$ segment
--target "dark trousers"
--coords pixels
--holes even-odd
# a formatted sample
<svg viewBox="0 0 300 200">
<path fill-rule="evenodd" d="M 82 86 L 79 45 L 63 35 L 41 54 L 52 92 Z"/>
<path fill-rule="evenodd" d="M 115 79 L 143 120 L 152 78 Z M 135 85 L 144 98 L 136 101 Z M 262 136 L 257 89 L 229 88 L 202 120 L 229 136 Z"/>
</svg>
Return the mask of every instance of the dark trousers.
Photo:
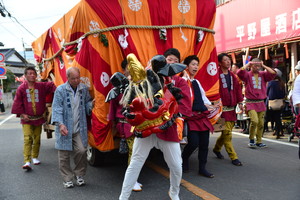
<svg viewBox="0 0 300 200">
<path fill-rule="evenodd" d="M 282 125 L 281 114 L 282 111 L 280 110 L 271 110 L 269 111 L 270 113 L 271 120 L 275 122 L 275 131 L 276 135 L 280 135 L 283 131 Z"/>
<path fill-rule="evenodd" d="M 267 109 L 265 113 L 264 120 L 264 131 L 269 131 L 268 128 L 268 122 L 271 122 L 271 126 L 272 130 L 274 129 L 273 124 L 274 126 L 274 122 L 271 116 L 271 113 L 269 109 Z"/>
<path fill-rule="evenodd" d="M 0 112 L 5 112 L 5 108 L 3 103 L 1 101 L 0 106 Z"/>
<path fill-rule="evenodd" d="M 198 148 L 198 153 L 199 167 L 199 171 L 206 168 L 205 167 L 205 166 L 207 162 L 208 149 L 209 143 L 209 130 L 205 131 L 190 131 L 187 138 L 188 138 L 188 143 L 184 148 L 183 152 L 182 153 L 182 158 L 184 163 L 188 163 L 188 160 L 192 153 Z"/>
<path fill-rule="evenodd" d="M 236 120 L 239 122 L 240 126 L 240 127 L 244 132 L 247 128 L 247 120 Z"/>
</svg>

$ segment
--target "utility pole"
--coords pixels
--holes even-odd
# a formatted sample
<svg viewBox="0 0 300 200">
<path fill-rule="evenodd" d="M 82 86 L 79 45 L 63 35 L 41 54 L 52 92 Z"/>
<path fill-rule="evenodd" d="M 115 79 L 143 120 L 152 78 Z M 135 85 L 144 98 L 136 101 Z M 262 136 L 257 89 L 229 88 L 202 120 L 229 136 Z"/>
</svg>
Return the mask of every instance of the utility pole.
<svg viewBox="0 0 300 200">
<path fill-rule="evenodd" d="M 24 42 L 22 37 L 22 43 L 24 55 L 25 61 L 26 59 L 26 52 Z"/>
</svg>

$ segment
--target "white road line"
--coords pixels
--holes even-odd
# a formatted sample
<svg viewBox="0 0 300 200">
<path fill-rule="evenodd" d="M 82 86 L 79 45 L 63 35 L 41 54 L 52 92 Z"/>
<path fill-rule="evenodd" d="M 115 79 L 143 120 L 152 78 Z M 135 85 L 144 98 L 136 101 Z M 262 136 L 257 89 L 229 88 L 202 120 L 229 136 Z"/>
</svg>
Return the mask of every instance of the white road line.
<svg viewBox="0 0 300 200">
<path fill-rule="evenodd" d="M 285 142 L 274 140 L 266 138 L 262 138 L 262 140 L 275 143 L 281 144 L 289 146 L 296 147 L 298 148 L 299 146 L 296 144 Z M 232 132 L 233 134 L 241 136 L 246 137 L 248 138 L 249 136 L 248 134 L 244 134 L 236 132 Z"/>
<path fill-rule="evenodd" d="M 2 121 L 0 122 L 0 126 L 10 119 L 16 115 L 14 114 L 13 114 L 9 116 Z"/>
</svg>

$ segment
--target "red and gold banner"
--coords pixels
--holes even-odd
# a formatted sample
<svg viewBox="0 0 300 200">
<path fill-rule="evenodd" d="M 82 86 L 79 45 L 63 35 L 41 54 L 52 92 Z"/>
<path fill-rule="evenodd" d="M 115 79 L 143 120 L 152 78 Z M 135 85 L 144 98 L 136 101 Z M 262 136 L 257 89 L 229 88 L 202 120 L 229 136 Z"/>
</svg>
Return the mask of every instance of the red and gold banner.
<svg viewBox="0 0 300 200">
<path fill-rule="evenodd" d="M 162 1 L 142 0 L 112 0 L 108 1 L 82 0 L 32 44 L 36 59 L 43 64 L 42 78 L 48 77 L 50 72 L 54 73 L 56 86 L 66 82 L 66 69 L 73 65 L 80 68 L 82 82 L 88 86 L 95 100 L 95 107 L 92 114 L 92 124 L 89 134 L 89 141 L 91 145 L 102 151 L 115 149 L 109 121 L 106 119 L 109 112 L 109 104 L 104 102 L 106 96 L 111 87 L 109 80 L 112 74 L 121 70 L 121 61 L 130 53 L 134 53 L 145 68 L 153 56 L 164 53 L 168 48 L 177 48 L 181 54 L 181 60 L 190 55 L 196 54 L 200 59 L 200 69 L 196 77 L 200 81 L 208 96 L 212 100 L 219 100 L 219 87 L 217 69 L 217 57 L 213 33 L 195 27 L 201 27 L 213 30 L 216 7 L 213 0 L 166 0 Z M 189 25 L 193 27 L 169 27 L 165 28 L 165 38 L 161 37 L 160 27 L 172 25 Z M 124 28 L 114 28 L 123 25 L 128 25 Z M 96 31 L 110 29 L 100 33 Z M 145 26 L 140 29 L 136 26 Z M 54 59 L 49 59 L 54 56 Z"/>
</svg>

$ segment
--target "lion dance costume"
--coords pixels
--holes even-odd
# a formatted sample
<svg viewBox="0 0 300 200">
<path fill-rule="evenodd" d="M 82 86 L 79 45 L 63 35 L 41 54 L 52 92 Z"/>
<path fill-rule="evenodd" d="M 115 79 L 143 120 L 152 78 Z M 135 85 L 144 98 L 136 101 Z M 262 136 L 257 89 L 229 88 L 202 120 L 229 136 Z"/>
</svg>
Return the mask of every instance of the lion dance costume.
<svg viewBox="0 0 300 200">
<path fill-rule="evenodd" d="M 162 133 L 175 122 L 176 118 L 180 116 L 178 112 L 178 102 L 181 98 L 180 93 L 180 89 L 174 87 L 169 76 L 175 75 L 185 69 L 185 65 L 177 63 L 173 64 L 166 64 L 162 55 L 155 56 L 152 60 L 154 72 L 152 69 L 145 70 L 134 54 L 129 54 L 127 57 L 129 72 L 132 80 L 129 80 L 122 74 L 118 72 L 111 77 L 111 82 L 114 87 L 107 96 L 106 102 L 116 98 L 119 94 L 123 93 L 123 97 L 120 102 L 123 106 L 123 114 L 128 122 L 132 126 L 132 130 L 137 137 L 147 137 L 153 133 Z"/>
</svg>

